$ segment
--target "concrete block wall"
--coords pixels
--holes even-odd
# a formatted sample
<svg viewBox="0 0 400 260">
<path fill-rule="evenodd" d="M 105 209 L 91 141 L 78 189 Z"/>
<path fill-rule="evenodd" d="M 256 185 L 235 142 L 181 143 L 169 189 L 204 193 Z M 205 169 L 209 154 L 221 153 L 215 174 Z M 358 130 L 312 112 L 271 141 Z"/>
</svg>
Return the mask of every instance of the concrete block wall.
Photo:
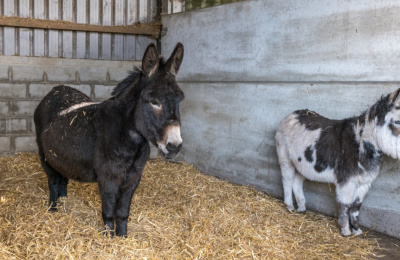
<svg viewBox="0 0 400 260">
<path fill-rule="evenodd" d="M 276 128 L 283 117 L 294 110 L 308 108 L 328 117 L 338 119 L 359 115 L 381 96 L 399 88 L 400 74 L 399 50 L 400 32 L 395 25 L 400 24 L 400 3 L 368 0 L 353 1 L 341 0 L 308 0 L 300 1 L 250 0 L 198 10 L 163 16 L 162 20 L 166 33 L 161 40 L 163 55 L 168 56 L 178 40 L 185 46 L 185 56 L 177 79 L 185 94 L 185 99 L 181 106 L 183 147 L 177 159 L 193 164 L 206 173 L 220 177 L 241 185 L 251 185 L 279 199 L 283 196 L 280 172 L 275 145 Z M 400 162 L 385 156 L 379 178 L 374 181 L 360 211 L 360 221 L 363 226 L 400 238 Z M 335 189 L 333 185 L 305 182 L 306 207 L 336 217 Z"/>
<path fill-rule="evenodd" d="M 61 84 L 65 84 L 78 89 L 89 96 L 95 101 L 101 101 L 110 97 L 110 93 L 115 86 L 128 75 L 128 71 L 132 70 L 136 66 L 142 65 L 139 61 L 113 61 L 65 59 L 7 56 L 0 56 L 0 156 L 12 154 L 19 152 L 36 152 L 35 128 L 33 120 L 33 114 L 36 107 L 42 98 L 55 86 Z"/>
</svg>

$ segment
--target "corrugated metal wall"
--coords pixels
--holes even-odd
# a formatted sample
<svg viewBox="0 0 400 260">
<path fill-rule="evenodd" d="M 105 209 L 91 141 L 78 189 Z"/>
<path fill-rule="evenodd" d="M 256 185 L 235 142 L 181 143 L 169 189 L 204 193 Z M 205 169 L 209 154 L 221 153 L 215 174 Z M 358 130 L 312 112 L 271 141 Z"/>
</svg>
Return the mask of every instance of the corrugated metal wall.
<svg viewBox="0 0 400 260">
<path fill-rule="evenodd" d="M 185 6 L 186 0 L 162 0 L 163 2 L 163 12 L 167 14 L 170 14 L 177 13 L 185 11 Z"/>
<path fill-rule="evenodd" d="M 0 27 L 0 55 L 74 58 L 85 59 L 126 60 L 140 60 L 147 45 L 155 39 L 144 36 L 102 33 L 64 31 L 7 27 Z M 62 20 L 81 23 L 100 25 L 131 25 L 137 22 L 143 23 L 152 21 L 156 15 L 157 9 L 157 0 L 0 0 L 0 14 L 6 16 L 15 16 L 27 18 L 36 18 L 54 20 Z"/>
</svg>

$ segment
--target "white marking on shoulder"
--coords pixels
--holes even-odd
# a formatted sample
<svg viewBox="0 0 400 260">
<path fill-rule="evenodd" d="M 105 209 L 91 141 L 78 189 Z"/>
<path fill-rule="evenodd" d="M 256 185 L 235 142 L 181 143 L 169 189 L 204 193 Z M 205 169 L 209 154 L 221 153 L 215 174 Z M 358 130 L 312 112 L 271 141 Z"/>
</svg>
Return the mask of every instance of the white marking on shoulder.
<svg viewBox="0 0 400 260">
<path fill-rule="evenodd" d="M 76 110 L 83 107 L 89 106 L 94 104 L 98 104 L 97 103 L 91 102 L 84 102 L 82 103 L 76 104 L 59 112 L 58 114 L 60 115 L 64 115 Z"/>
</svg>

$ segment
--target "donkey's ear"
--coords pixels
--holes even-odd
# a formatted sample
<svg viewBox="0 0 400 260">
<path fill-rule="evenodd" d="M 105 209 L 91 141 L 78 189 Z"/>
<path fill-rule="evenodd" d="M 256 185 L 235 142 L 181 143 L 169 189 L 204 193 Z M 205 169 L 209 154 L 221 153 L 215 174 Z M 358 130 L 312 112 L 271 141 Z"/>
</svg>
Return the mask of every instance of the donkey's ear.
<svg viewBox="0 0 400 260">
<path fill-rule="evenodd" d="M 178 72 L 183 59 L 184 52 L 184 48 L 182 43 L 178 42 L 175 48 L 170 57 L 166 63 L 166 67 L 169 72 L 170 73 L 175 76 L 176 76 Z"/>
<path fill-rule="evenodd" d="M 400 88 L 398 89 L 392 93 L 390 94 L 389 95 L 389 103 L 400 103 L 400 98 L 399 96 L 400 92 Z"/>
<path fill-rule="evenodd" d="M 159 66 L 159 61 L 158 54 L 156 48 L 156 47 L 152 42 L 147 48 L 144 54 L 142 61 L 142 70 L 143 74 L 147 76 L 147 77 L 151 77 L 157 70 Z"/>
</svg>

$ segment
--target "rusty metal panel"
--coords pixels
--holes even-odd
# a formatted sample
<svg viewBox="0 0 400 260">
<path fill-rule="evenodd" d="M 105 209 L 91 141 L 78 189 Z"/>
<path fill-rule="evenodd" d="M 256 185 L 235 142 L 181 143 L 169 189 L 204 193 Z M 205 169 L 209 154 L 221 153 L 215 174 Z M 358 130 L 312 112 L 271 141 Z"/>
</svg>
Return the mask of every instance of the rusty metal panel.
<svg viewBox="0 0 400 260">
<path fill-rule="evenodd" d="M 0 27 L 0 55 L 50 57 L 56 57 L 86 59 L 123 60 L 131 60 L 140 59 L 147 44 L 155 40 L 147 36 L 120 34 L 52 30 L 6 27 Z M 157 12 L 157 0 L 13 0 L 11 1 L 0 1 L 0 14 L 7 16 L 69 21 L 83 24 L 106 25 L 131 25 L 137 22 L 145 23 L 154 20 Z"/>
</svg>

